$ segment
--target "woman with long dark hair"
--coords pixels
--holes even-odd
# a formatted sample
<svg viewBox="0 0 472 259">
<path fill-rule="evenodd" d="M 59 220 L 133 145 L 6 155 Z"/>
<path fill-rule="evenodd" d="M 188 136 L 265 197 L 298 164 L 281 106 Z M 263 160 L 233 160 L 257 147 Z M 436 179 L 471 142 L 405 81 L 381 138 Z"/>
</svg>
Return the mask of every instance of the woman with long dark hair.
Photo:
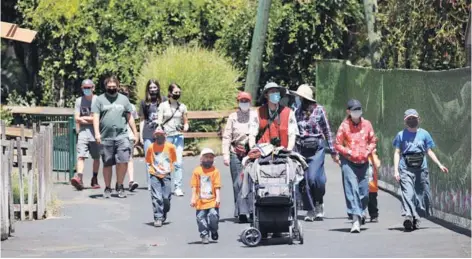
<svg viewBox="0 0 472 259">
<path fill-rule="evenodd" d="M 139 111 L 140 121 L 140 140 L 143 145 L 144 151 L 145 153 L 147 149 L 153 142 L 154 137 L 153 136 L 154 131 L 157 125 L 158 109 L 161 103 L 165 101 L 160 92 L 160 85 L 157 79 L 150 79 L 146 85 L 144 100 L 141 100 Z M 150 190 L 149 174 L 147 178 L 148 189 Z"/>
<path fill-rule="evenodd" d="M 184 194 L 181 188 L 182 182 L 182 163 L 184 144 L 184 139 L 183 132 L 187 131 L 189 127 L 187 115 L 187 107 L 178 101 L 181 96 L 181 87 L 175 83 L 170 83 L 168 90 L 168 101 L 162 103 L 159 108 L 158 117 L 158 125 L 163 128 L 167 136 L 167 141 L 175 145 L 177 156 L 177 161 L 175 164 L 173 176 L 174 188 L 174 194 L 177 196 L 183 196 Z"/>
</svg>

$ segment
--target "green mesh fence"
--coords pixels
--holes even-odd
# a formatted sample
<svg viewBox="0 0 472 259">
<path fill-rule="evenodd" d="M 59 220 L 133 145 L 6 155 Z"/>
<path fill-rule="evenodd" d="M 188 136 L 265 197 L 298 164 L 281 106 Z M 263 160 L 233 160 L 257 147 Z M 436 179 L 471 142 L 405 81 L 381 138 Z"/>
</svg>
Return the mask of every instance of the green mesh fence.
<svg viewBox="0 0 472 259">
<path fill-rule="evenodd" d="M 406 109 L 413 108 L 418 111 L 422 120 L 420 126 L 430 132 L 437 146 L 434 150 L 441 162 L 449 168 L 449 174 L 443 174 L 431 160 L 429 163 L 433 209 L 471 220 L 471 91 L 470 68 L 457 69 L 446 71 L 392 70 L 378 70 L 353 66 L 344 62 L 332 60 L 326 60 L 317 62 L 316 78 L 317 100 L 326 107 L 333 131 L 337 130 L 341 122 L 345 117 L 346 104 L 349 98 L 359 99 L 363 105 L 364 117 L 372 122 L 375 132 L 379 139 L 377 146 L 379 155 L 383 164 L 379 174 L 379 180 L 398 186 L 393 177 L 393 151 L 392 142 L 395 135 L 404 128 L 403 119 L 403 114 Z"/>
</svg>

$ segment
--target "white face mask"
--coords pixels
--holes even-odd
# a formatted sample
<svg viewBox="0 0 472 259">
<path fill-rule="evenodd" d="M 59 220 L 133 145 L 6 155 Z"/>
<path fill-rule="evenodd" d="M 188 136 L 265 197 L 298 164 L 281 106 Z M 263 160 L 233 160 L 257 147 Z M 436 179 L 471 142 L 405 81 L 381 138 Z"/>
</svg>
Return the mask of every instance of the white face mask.
<svg viewBox="0 0 472 259">
<path fill-rule="evenodd" d="M 239 108 L 243 111 L 248 111 L 250 108 L 250 104 L 249 102 L 245 102 L 244 104 L 244 102 L 240 102 L 239 104 Z"/>
<path fill-rule="evenodd" d="M 357 110 L 355 111 L 351 111 L 351 117 L 354 119 L 359 119 L 362 115 L 362 110 Z"/>
</svg>

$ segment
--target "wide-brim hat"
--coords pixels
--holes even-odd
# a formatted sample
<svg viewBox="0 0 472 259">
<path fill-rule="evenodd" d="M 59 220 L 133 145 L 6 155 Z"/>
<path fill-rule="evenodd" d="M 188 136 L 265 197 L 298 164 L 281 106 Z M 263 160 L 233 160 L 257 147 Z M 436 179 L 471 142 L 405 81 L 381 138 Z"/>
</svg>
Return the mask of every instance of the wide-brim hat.
<svg viewBox="0 0 472 259">
<path fill-rule="evenodd" d="M 287 89 L 273 82 L 270 82 L 265 85 L 262 93 L 260 97 L 260 101 L 261 101 L 265 99 L 265 95 L 269 90 L 273 89 L 277 89 L 280 91 L 280 95 L 282 99 L 286 94 L 287 93 Z"/>
<path fill-rule="evenodd" d="M 298 96 L 312 102 L 316 102 L 315 98 L 314 100 L 313 97 L 313 91 L 312 87 L 306 84 L 302 84 L 304 85 L 300 85 L 295 93 Z"/>
</svg>

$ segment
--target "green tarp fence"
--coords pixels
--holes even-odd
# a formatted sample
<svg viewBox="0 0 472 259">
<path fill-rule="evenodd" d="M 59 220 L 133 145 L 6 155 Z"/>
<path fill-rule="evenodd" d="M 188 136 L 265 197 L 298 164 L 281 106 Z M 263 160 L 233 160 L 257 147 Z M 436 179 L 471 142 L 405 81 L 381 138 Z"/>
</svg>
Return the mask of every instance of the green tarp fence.
<svg viewBox="0 0 472 259">
<path fill-rule="evenodd" d="M 435 152 L 441 162 L 449 168 L 449 174 L 443 174 L 429 158 L 428 162 L 430 174 L 433 209 L 433 215 L 448 221 L 461 221 L 466 220 L 470 229 L 471 207 L 471 90 L 470 67 L 446 71 L 392 70 L 381 70 L 359 67 L 337 60 L 323 60 L 317 61 L 316 80 L 316 87 L 317 101 L 326 107 L 332 128 L 335 132 L 345 117 L 346 104 L 349 98 L 355 98 L 361 101 L 366 119 L 370 120 L 379 139 L 377 144 L 378 152 L 382 162 L 382 167 L 379 173 L 379 179 L 392 186 L 399 187 L 393 177 L 393 156 L 394 150 L 392 144 L 395 135 L 404 128 L 403 119 L 403 114 L 406 109 L 413 108 L 419 112 L 421 119 L 420 126 L 430 132 L 436 144 Z M 400 214 L 400 204 L 398 210 Z"/>
</svg>

